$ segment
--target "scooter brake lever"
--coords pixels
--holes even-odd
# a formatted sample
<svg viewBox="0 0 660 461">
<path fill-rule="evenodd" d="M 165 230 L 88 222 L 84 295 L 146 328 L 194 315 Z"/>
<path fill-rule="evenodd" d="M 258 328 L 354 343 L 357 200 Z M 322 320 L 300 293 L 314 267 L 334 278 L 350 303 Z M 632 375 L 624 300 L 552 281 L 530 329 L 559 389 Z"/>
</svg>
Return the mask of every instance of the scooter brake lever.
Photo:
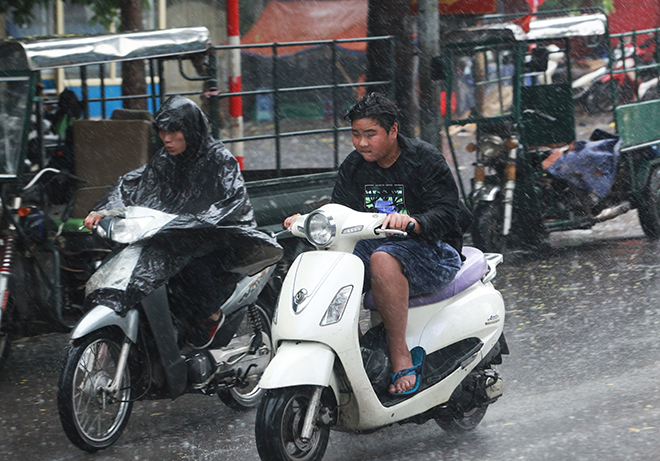
<svg viewBox="0 0 660 461">
<path fill-rule="evenodd" d="M 394 229 L 383 229 L 379 227 L 379 228 L 374 229 L 374 231 L 377 235 L 385 233 L 387 234 L 398 235 L 404 237 L 408 235 L 408 233 L 407 232 Z"/>
</svg>

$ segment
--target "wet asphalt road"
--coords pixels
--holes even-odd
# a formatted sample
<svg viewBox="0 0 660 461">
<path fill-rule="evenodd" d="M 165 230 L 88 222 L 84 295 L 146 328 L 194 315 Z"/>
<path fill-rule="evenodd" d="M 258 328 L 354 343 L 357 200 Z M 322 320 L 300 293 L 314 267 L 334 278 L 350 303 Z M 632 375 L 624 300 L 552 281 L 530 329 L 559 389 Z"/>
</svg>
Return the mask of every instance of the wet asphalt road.
<svg viewBox="0 0 660 461">
<path fill-rule="evenodd" d="M 588 231 L 575 231 L 552 235 L 549 248 L 539 254 L 508 251 L 495 283 L 504 296 L 507 309 L 505 332 L 512 352 L 499 369 L 506 383 L 505 395 L 493 405 L 477 430 L 458 438 L 450 438 L 433 421 L 422 425 L 392 426 L 367 436 L 332 432 L 325 460 L 554 460 L 657 460 L 660 441 L 660 344 L 658 340 L 660 316 L 660 243 L 645 239 L 634 211 Z M 49 460 L 258 460 L 253 434 L 254 412 L 238 413 L 221 404 L 217 398 L 187 395 L 173 401 L 144 402 L 136 404 L 126 431 L 114 447 L 91 456 L 70 445 L 59 425 L 56 407 L 56 384 L 67 336 L 50 335 L 16 341 L 9 361 L 0 378 L 0 459 Z"/>
</svg>

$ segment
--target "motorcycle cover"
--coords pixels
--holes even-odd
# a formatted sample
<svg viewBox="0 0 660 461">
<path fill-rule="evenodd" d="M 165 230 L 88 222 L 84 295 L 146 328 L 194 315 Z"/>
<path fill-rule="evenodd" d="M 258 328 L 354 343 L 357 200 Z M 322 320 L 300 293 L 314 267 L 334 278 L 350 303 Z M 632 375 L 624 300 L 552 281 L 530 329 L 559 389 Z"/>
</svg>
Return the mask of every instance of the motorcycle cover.
<svg viewBox="0 0 660 461">
<path fill-rule="evenodd" d="M 572 150 L 557 159 L 547 170 L 551 174 L 566 181 L 580 189 L 597 194 L 601 198 L 607 197 L 616 176 L 619 153 L 620 136 L 597 129 L 592 134 L 589 141 L 576 141 Z"/>
<path fill-rule="evenodd" d="M 122 314 L 183 269 L 194 259 L 216 252 L 223 257 L 223 264 L 229 271 L 247 275 L 254 274 L 280 259 L 283 250 L 271 237 L 257 230 L 252 208 L 237 161 L 225 146 L 211 137 L 207 119 L 198 106 L 187 98 L 175 96 L 164 103 L 154 119 L 155 130 L 177 131 L 182 129 L 186 143 L 185 152 L 171 156 L 164 147 L 158 150 L 147 164 L 120 177 L 93 207 L 95 211 L 109 216 L 128 206 L 139 206 L 177 215 L 149 238 L 130 244 L 104 263 L 88 282 L 86 289 L 86 307 L 101 303 Z"/>
</svg>

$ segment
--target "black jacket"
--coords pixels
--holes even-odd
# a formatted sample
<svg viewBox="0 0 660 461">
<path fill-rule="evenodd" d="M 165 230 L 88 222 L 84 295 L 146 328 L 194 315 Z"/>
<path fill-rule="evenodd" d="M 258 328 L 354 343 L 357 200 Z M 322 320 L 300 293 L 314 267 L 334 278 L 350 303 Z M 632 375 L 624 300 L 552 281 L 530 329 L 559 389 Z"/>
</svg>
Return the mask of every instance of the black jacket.
<svg viewBox="0 0 660 461">
<path fill-rule="evenodd" d="M 403 190 L 403 201 L 395 204 L 391 211 L 404 212 L 415 218 L 420 223 L 423 233 L 418 237 L 431 241 L 441 240 L 453 246 L 460 253 L 462 249 L 463 234 L 471 222 L 471 215 L 459 199 L 457 186 L 445 159 L 435 147 L 425 142 L 399 135 L 397 139 L 402 152 L 394 164 L 388 168 L 382 168 L 375 162 L 366 162 L 357 151 L 351 152 L 340 167 L 338 178 L 333 191 L 332 201 L 341 204 L 358 211 L 383 211 L 367 204 L 374 201 L 374 185 L 385 185 L 384 190 Z"/>
</svg>

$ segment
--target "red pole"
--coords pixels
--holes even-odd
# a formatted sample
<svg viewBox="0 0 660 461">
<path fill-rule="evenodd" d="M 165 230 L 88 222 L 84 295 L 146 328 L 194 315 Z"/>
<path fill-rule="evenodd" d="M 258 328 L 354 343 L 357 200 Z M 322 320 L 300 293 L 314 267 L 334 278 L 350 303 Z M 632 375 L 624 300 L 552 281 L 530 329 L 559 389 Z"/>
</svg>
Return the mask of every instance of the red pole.
<svg viewBox="0 0 660 461">
<path fill-rule="evenodd" d="M 231 46 L 240 45 L 239 12 L 239 4 L 238 0 L 226 0 L 228 44 Z M 229 79 L 228 84 L 230 93 L 239 93 L 242 91 L 240 49 L 231 49 L 229 55 Z M 229 107 L 230 113 L 230 132 L 232 138 L 239 138 L 243 136 L 242 98 L 240 96 L 230 97 Z M 238 142 L 233 144 L 231 149 L 239 164 L 242 171 L 244 165 L 243 158 L 243 142 Z"/>
</svg>

